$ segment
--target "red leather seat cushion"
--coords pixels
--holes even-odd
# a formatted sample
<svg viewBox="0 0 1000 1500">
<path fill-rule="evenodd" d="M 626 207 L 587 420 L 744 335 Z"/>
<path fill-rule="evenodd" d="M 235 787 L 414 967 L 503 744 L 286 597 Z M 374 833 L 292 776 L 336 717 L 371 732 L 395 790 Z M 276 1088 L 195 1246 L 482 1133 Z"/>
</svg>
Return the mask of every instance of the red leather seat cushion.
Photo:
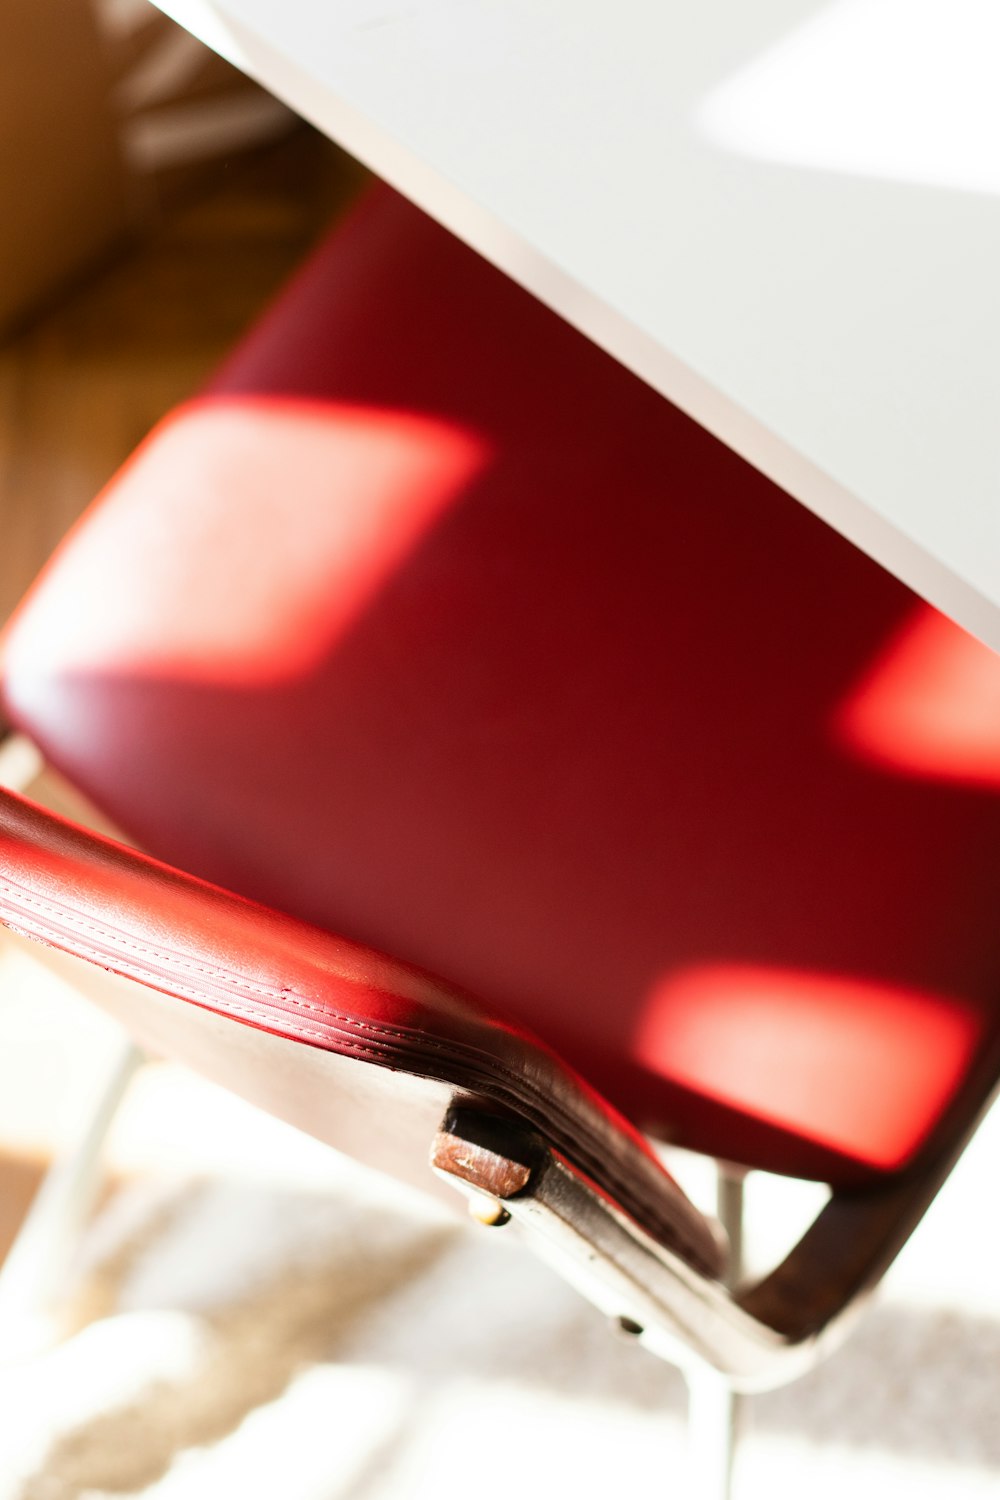
<svg viewBox="0 0 1000 1500">
<path fill-rule="evenodd" d="M 998 661 L 678 412 L 400 199 L 381 192 L 333 235 L 206 393 L 157 431 L 74 533 L 16 620 L 5 649 L 8 709 L 61 767 L 132 835 L 162 859 L 435 971 L 530 1023 L 637 1123 L 730 1158 L 843 1182 L 904 1165 L 935 1128 L 997 1016 L 1000 680 Z"/>
</svg>

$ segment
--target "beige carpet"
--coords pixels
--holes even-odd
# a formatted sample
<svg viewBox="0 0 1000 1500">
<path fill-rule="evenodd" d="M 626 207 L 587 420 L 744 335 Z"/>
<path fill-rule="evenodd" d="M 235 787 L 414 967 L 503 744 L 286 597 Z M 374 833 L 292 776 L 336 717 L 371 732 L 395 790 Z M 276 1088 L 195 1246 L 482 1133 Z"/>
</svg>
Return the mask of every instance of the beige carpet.
<svg viewBox="0 0 1000 1500">
<path fill-rule="evenodd" d="M 506 1234 L 455 1221 L 175 1069 L 156 1067 L 139 1074 L 116 1126 L 109 1154 L 121 1183 L 89 1231 L 66 1287 L 62 1341 L 24 1362 L 0 1364 L 0 1500 L 93 1500 L 136 1493 L 161 1500 L 423 1500 L 431 1497 L 590 1496 L 686 1496 L 682 1385 L 676 1374 L 619 1336 Z M 1000 1117 L 987 1126 L 853 1338 L 821 1370 L 792 1389 L 756 1399 L 739 1463 L 736 1499 L 871 1494 L 954 1500 L 996 1494 L 1000 1483 L 1000 1295 L 991 1190 L 1000 1156 Z M 9 943 L 0 948 L 0 1148 L 15 1158 L 69 1139 L 107 1036 L 106 1023 L 47 981 Z M 752 1209 L 761 1254 L 788 1233 L 809 1198 L 755 1177 Z"/>
</svg>

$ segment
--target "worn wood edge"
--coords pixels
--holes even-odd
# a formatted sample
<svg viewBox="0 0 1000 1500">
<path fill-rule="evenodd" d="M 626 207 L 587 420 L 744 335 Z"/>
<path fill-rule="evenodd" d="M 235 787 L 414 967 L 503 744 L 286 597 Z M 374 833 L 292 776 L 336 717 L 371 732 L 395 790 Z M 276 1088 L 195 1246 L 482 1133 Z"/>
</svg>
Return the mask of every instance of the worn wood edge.
<svg viewBox="0 0 1000 1500">
<path fill-rule="evenodd" d="M 468 1108 L 452 1108 L 432 1142 L 431 1165 L 435 1171 L 457 1179 L 482 1193 L 501 1201 L 515 1197 L 529 1186 L 543 1159 L 545 1148 L 540 1136 L 506 1120 Z"/>
</svg>

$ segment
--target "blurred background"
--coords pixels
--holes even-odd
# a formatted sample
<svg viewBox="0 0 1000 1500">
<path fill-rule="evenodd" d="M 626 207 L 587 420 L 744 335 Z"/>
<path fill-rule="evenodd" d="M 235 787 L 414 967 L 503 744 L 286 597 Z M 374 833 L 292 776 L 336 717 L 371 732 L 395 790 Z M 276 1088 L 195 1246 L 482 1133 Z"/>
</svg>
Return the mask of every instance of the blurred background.
<svg viewBox="0 0 1000 1500">
<path fill-rule="evenodd" d="M 6 0 L 0 11 L 0 394 L 0 619 L 6 617 L 58 539 L 150 427 L 173 403 L 190 395 L 363 179 L 353 161 L 142 0 Z"/>
<path fill-rule="evenodd" d="M 0 1323 L 0 1500 L 79 1500 L 138 1494 L 168 1500 L 239 1492 L 244 1500 L 360 1500 L 507 1493 L 686 1495 L 682 1380 L 636 1346 L 611 1335 L 598 1315 L 510 1239 L 471 1228 L 171 1066 L 154 1064 L 137 1074 L 111 1135 L 102 1203 L 67 1272 L 50 1325 L 25 1332 Z M 5 0 L 0 18 L 0 619 L 5 618 L 66 529 L 160 416 L 193 391 L 364 179 L 357 165 L 140 0 Z M 989 1192 L 1000 1151 L 999 1125 L 989 1121 L 855 1336 L 808 1381 L 755 1402 L 737 1474 L 736 1498 L 871 1493 L 954 1500 L 995 1494 L 1000 1474 L 1000 1299 Z M 110 1023 L 38 964 L 27 946 L 4 934 L 0 939 L 0 1250 L 9 1246 L 49 1161 L 71 1147 L 117 1038 Z M 816 1192 L 755 1175 L 749 1187 L 753 1255 L 772 1259 L 816 1204 Z M 707 1185 L 694 1162 L 672 1163 L 696 1198 Z"/>
</svg>

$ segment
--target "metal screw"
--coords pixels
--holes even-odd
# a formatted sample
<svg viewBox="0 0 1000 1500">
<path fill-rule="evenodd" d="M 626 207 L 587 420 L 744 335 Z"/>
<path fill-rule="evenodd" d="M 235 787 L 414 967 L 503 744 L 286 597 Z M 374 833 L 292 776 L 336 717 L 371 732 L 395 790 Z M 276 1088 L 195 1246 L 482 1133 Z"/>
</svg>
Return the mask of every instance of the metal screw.
<svg viewBox="0 0 1000 1500">
<path fill-rule="evenodd" d="M 511 1216 L 501 1202 L 494 1197 L 478 1192 L 471 1196 L 468 1204 L 470 1216 L 478 1223 L 487 1227 L 500 1227 L 509 1222 Z"/>
</svg>

